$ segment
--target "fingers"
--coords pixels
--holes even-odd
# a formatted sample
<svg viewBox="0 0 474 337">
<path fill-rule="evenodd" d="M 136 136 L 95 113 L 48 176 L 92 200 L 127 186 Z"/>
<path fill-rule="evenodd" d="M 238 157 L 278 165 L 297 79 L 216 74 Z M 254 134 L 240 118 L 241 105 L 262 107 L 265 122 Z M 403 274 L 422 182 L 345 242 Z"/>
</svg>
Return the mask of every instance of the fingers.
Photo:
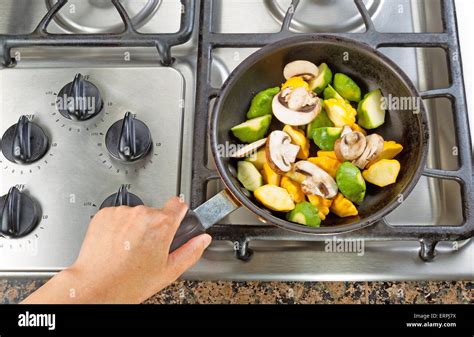
<svg viewBox="0 0 474 337">
<path fill-rule="evenodd" d="M 169 248 L 175 235 L 178 228 L 185 216 L 188 210 L 188 206 L 177 197 L 173 197 L 167 201 L 163 208 L 155 210 L 152 223 L 152 227 L 159 230 L 165 234 L 160 234 L 159 239 Z"/>
<path fill-rule="evenodd" d="M 167 201 L 162 210 L 162 211 L 168 215 L 168 219 L 169 223 L 174 230 L 175 231 L 185 216 L 188 209 L 188 206 L 177 197 L 173 197 Z"/>
<path fill-rule="evenodd" d="M 188 269 L 196 263 L 201 257 L 204 251 L 210 244 L 212 240 L 211 236 L 207 234 L 203 234 L 193 238 L 169 255 L 168 262 L 168 267 L 172 278 L 171 282 L 175 280 Z"/>
<path fill-rule="evenodd" d="M 174 235 L 179 225 L 185 216 L 188 209 L 188 206 L 177 197 L 173 197 L 168 200 L 162 209 L 152 209 L 152 216 L 151 225 L 154 227 L 166 228 L 169 229 L 170 234 Z"/>
</svg>

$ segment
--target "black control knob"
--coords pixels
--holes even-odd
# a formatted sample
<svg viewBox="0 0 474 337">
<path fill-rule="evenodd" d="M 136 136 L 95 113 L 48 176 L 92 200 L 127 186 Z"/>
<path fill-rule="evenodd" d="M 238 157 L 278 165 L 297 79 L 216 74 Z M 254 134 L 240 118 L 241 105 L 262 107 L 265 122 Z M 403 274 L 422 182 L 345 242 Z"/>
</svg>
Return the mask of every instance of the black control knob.
<svg viewBox="0 0 474 337">
<path fill-rule="evenodd" d="M 25 236 L 33 230 L 38 224 L 40 216 L 40 210 L 35 201 L 24 193 L 20 192 L 16 187 L 11 187 L 7 195 L 0 197 L 1 224 L 0 231 L 0 236 L 11 238 L 17 238 Z"/>
<path fill-rule="evenodd" d="M 26 116 L 21 116 L 17 124 L 14 125 L 7 129 L 2 138 L 1 148 L 3 154 L 9 161 L 20 164 L 29 164 L 41 159 L 48 150 L 49 142 L 48 138 L 41 127 L 35 123 L 30 121 Z"/>
<path fill-rule="evenodd" d="M 100 209 L 107 207 L 111 207 L 126 206 L 132 207 L 140 205 L 144 205 L 142 201 L 139 197 L 134 194 L 129 192 L 126 186 L 122 184 L 117 193 L 115 193 L 106 198 L 102 204 L 101 203 Z"/>
<path fill-rule="evenodd" d="M 85 121 L 99 114 L 103 107 L 103 102 L 98 88 L 92 83 L 84 79 L 84 78 L 80 73 L 75 76 L 73 81 L 67 84 L 60 90 L 56 104 L 58 110 L 65 118 L 76 121 Z"/>
<path fill-rule="evenodd" d="M 128 111 L 125 115 L 124 119 L 115 122 L 109 129 L 106 134 L 105 140 L 106 146 L 110 154 L 116 159 L 126 162 L 133 162 L 146 156 L 151 149 L 152 143 L 151 133 L 145 123 L 137 119 Z"/>
</svg>

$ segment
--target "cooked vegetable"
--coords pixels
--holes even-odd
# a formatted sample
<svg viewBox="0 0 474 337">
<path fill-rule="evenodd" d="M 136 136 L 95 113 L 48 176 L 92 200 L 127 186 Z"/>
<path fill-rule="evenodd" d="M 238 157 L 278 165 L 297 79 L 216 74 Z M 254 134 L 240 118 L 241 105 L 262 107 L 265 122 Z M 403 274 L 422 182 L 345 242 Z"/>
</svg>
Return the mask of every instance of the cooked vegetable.
<svg viewBox="0 0 474 337">
<path fill-rule="evenodd" d="M 321 220 L 318 213 L 318 209 L 309 202 L 304 201 L 297 204 L 291 212 L 287 214 L 287 218 L 289 221 L 312 227 L 320 227 Z"/>
<path fill-rule="evenodd" d="M 391 159 L 383 159 L 378 161 L 372 165 L 366 170 L 364 170 L 362 174 L 365 180 L 368 182 L 376 185 L 382 187 L 395 183 L 400 169 L 400 164 L 397 160 Z"/>
<path fill-rule="evenodd" d="M 256 94 L 252 100 L 250 107 L 247 113 L 247 118 L 250 119 L 263 116 L 272 114 L 272 100 L 274 96 L 280 92 L 280 87 L 274 87 L 262 91 Z"/>
<path fill-rule="evenodd" d="M 333 201 L 332 199 L 326 199 L 320 196 L 316 195 L 308 195 L 307 197 L 310 203 L 317 208 L 319 212 L 318 213 L 321 220 L 325 220 L 330 211 L 330 206 L 332 205 Z"/>
<path fill-rule="evenodd" d="M 306 136 L 311 139 L 313 138 L 313 133 L 315 129 L 322 127 L 333 127 L 334 125 L 327 115 L 327 113 L 323 107 L 316 117 L 311 123 L 307 125 L 306 132 Z"/>
<path fill-rule="evenodd" d="M 385 119 L 385 111 L 383 108 L 383 97 L 379 88 L 370 92 L 364 96 L 363 100 L 359 102 L 357 110 L 358 114 L 358 124 L 366 129 L 372 129 L 376 128 L 380 126 L 384 123 Z"/>
<path fill-rule="evenodd" d="M 403 149 L 402 145 L 397 143 L 394 141 L 384 141 L 384 144 L 383 149 L 379 156 L 378 156 L 377 160 L 386 159 L 392 159 L 396 157 Z"/>
<path fill-rule="evenodd" d="M 351 161 L 356 159 L 360 157 L 364 151 L 366 147 L 366 137 L 362 133 L 357 131 L 353 132 L 345 133 L 341 138 L 337 139 L 334 145 L 334 151 L 337 158 L 340 162 L 347 161 Z"/>
<path fill-rule="evenodd" d="M 320 150 L 318 151 L 317 152 L 317 156 L 320 157 L 329 157 L 337 160 L 337 158 L 334 151 L 328 151 Z"/>
<path fill-rule="evenodd" d="M 320 100 L 313 91 L 309 91 L 301 87 L 293 89 L 288 87 L 283 90 L 273 98 L 272 105 L 273 114 L 282 123 L 294 126 L 305 125 L 313 121 L 320 111 L 321 109 L 321 104 Z"/>
<path fill-rule="evenodd" d="M 331 70 L 326 63 L 321 63 L 318 68 L 319 72 L 319 75 L 314 79 L 309 82 L 309 88 L 318 94 L 320 94 L 327 86 L 332 81 L 333 75 Z"/>
<path fill-rule="evenodd" d="M 235 137 L 241 141 L 247 143 L 251 143 L 263 138 L 268 130 L 272 117 L 271 115 L 267 115 L 255 118 L 233 127 L 231 130 Z"/>
<path fill-rule="evenodd" d="M 343 162 L 340 166 L 336 174 L 336 179 L 337 185 L 340 191 L 346 198 L 355 203 L 360 204 L 363 200 L 365 196 L 366 189 L 366 185 L 361 173 L 359 169 L 354 165 L 349 162 Z"/>
<path fill-rule="evenodd" d="M 232 128 L 233 135 L 246 144 L 230 156 L 243 159 L 237 163 L 237 178 L 246 189 L 253 192 L 256 200 L 269 210 L 286 213 L 286 220 L 304 225 L 318 227 L 331 211 L 340 218 L 359 215 L 356 205 L 363 202 L 366 192 L 366 181 L 382 187 L 396 182 L 401 163 L 392 159 L 403 150 L 403 146 L 393 141 L 386 141 L 376 133 L 368 135 L 365 129 L 373 129 L 383 124 L 385 119 L 382 94 L 379 89 L 371 91 L 362 98 L 361 88 L 348 76 L 339 72 L 335 76 L 325 62 L 318 66 L 306 60 L 297 60 L 287 64 L 283 71 L 285 82 L 279 87 L 270 88 L 257 93 L 252 100 L 247 116 L 249 120 Z M 283 129 L 274 131 L 265 138 L 273 115 L 284 124 Z M 317 157 L 311 157 L 311 138 L 316 145 Z M 359 102 L 356 111 L 351 102 Z M 325 99 L 319 98 L 317 94 L 322 94 Z"/>
<path fill-rule="evenodd" d="M 289 79 L 282 85 L 282 90 L 289 87 L 293 89 L 300 87 L 304 88 L 305 90 L 309 90 L 309 86 L 307 82 L 301 76 L 297 76 Z"/>
<path fill-rule="evenodd" d="M 263 170 L 263 166 L 266 162 L 266 153 L 265 148 L 263 148 L 254 153 L 253 153 L 244 160 L 250 162 L 259 170 Z"/>
<path fill-rule="evenodd" d="M 237 164 L 237 178 L 247 190 L 252 191 L 256 190 L 259 187 L 263 185 L 263 181 L 262 176 L 257 169 L 252 163 L 245 161 L 239 161 Z"/>
<path fill-rule="evenodd" d="M 258 148 L 266 144 L 266 138 L 259 140 L 250 144 L 244 146 L 240 148 L 234 153 L 230 156 L 233 158 L 241 158 L 249 156 L 257 153 Z"/>
<path fill-rule="evenodd" d="M 313 140 L 318 147 L 322 150 L 328 151 L 332 151 L 334 148 L 334 144 L 341 134 L 343 128 L 335 127 L 323 127 L 313 130 Z"/>
<path fill-rule="evenodd" d="M 283 73 L 286 80 L 296 76 L 300 76 L 306 81 L 310 81 L 315 78 L 319 75 L 319 70 L 317 66 L 311 62 L 304 60 L 299 60 L 288 63 L 284 68 Z"/>
<path fill-rule="evenodd" d="M 284 129 L 283 127 L 283 132 L 286 132 L 290 137 L 293 144 L 300 146 L 300 149 L 297 155 L 298 160 L 299 159 L 307 159 L 309 156 L 310 144 L 309 140 L 305 137 L 305 135 L 304 131 L 296 128 L 289 125 L 285 125 Z"/>
<path fill-rule="evenodd" d="M 383 149 L 384 144 L 384 140 L 380 135 L 376 134 L 372 134 L 366 137 L 366 146 L 361 156 L 352 162 L 356 166 L 361 169 L 363 169 L 371 163 L 375 162 L 378 158 Z"/>
<path fill-rule="evenodd" d="M 324 106 L 328 115 L 330 119 L 336 127 L 343 127 L 346 125 L 352 126 L 355 122 L 355 118 L 358 112 L 348 103 L 344 101 L 336 99 L 329 99 L 324 101 Z"/>
<path fill-rule="evenodd" d="M 282 212 L 287 212 L 292 210 L 295 208 L 295 204 L 286 190 L 280 187 L 273 185 L 263 185 L 255 190 L 254 193 L 255 198 L 264 206 L 271 210 Z"/>
<path fill-rule="evenodd" d="M 331 206 L 330 209 L 333 213 L 340 217 L 346 217 L 358 215 L 358 211 L 357 209 L 351 201 L 347 199 L 340 193 L 338 193 Z"/>
<path fill-rule="evenodd" d="M 273 170 L 272 169 L 268 164 L 269 163 L 264 163 L 263 166 L 262 172 L 264 183 L 267 184 L 273 185 L 280 186 L 280 182 L 281 176 Z"/>
<path fill-rule="evenodd" d="M 297 203 L 301 202 L 305 200 L 305 194 L 304 194 L 300 184 L 298 182 L 294 181 L 289 178 L 285 176 L 284 175 L 281 179 L 280 187 L 286 189 L 289 194 L 294 202 Z"/>
<path fill-rule="evenodd" d="M 336 159 L 328 157 L 312 157 L 307 159 L 309 161 L 316 165 L 331 175 L 331 177 L 335 178 L 336 177 L 336 173 L 341 163 Z"/>
<path fill-rule="evenodd" d="M 299 146 L 291 143 L 291 139 L 289 135 L 285 132 L 276 130 L 272 132 L 268 137 L 266 148 L 266 154 L 267 162 L 273 170 L 277 173 L 282 174 L 291 170 L 291 164 L 295 162 L 297 154 L 300 150 Z"/>
<path fill-rule="evenodd" d="M 306 179 L 301 183 L 303 191 L 306 195 L 319 195 L 325 198 L 331 198 L 336 195 L 338 190 L 337 185 L 335 181 L 327 172 L 320 168 L 316 165 L 308 161 L 300 161 L 294 164 L 294 168 L 295 172 L 303 174 L 306 176 Z"/>
<path fill-rule="evenodd" d="M 342 97 L 350 101 L 359 102 L 361 99 L 361 90 L 359 86 L 348 76 L 344 74 L 340 73 L 336 73 L 334 76 L 334 83 L 333 81 L 334 88 Z"/>
<path fill-rule="evenodd" d="M 344 100 L 344 99 L 329 83 L 325 89 L 324 88 L 323 94 L 324 100 L 333 99 Z"/>
</svg>

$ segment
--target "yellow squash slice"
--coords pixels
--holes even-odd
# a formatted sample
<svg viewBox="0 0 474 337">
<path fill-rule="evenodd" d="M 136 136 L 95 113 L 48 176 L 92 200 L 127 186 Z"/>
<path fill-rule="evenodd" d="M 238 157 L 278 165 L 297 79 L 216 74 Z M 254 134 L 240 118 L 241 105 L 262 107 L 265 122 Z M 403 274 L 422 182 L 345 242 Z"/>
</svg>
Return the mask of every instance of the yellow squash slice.
<svg viewBox="0 0 474 337">
<path fill-rule="evenodd" d="M 321 150 L 317 151 L 317 156 L 320 157 L 329 157 L 334 159 L 338 159 L 337 158 L 334 151 L 326 151 Z"/>
<path fill-rule="evenodd" d="M 263 166 L 262 174 L 263 178 L 265 184 L 269 184 L 279 186 L 280 182 L 281 176 L 274 171 L 272 169 L 269 165 L 268 163 L 264 163 Z"/>
<path fill-rule="evenodd" d="M 265 148 L 263 148 L 254 153 L 253 153 L 249 156 L 245 158 L 245 161 L 251 162 L 258 170 L 262 170 L 263 168 L 264 163 L 266 163 L 266 157 Z"/>
<path fill-rule="evenodd" d="M 391 159 L 382 159 L 373 164 L 367 169 L 362 172 L 364 179 L 368 182 L 378 186 L 383 187 L 395 183 L 400 169 L 400 164 L 397 160 Z"/>
<path fill-rule="evenodd" d="M 311 204 L 317 208 L 319 212 L 319 216 L 321 220 L 325 220 L 330 211 L 330 206 L 332 205 L 333 201 L 332 199 L 326 199 L 320 196 L 316 195 L 307 195 L 308 199 Z"/>
<path fill-rule="evenodd" d="M 298 182 L 294 181 L 289 178 L 285 176 L 282 176 L 280 186 L 285 189 L 286 189 L 295 203 L 299 203 L 305 201 L 305 195 L 302 190 L 301 186 Z"/>
<path fill-rule="evenodd" d="M 357 209 L 351 201 L 347 199 L 340 193 L 339 192 L 333 201 L 331 206 L 330 209 L 333 213 L 340 217 L 346 217 L 358 215 L 358 211 Z"/>
<path fill-rule="evenodd" d="M 368 166 L 369 167 L 379 161 L 383 159 L 392 159 L 396 157 L 403 149 L 402 145 L 397 143 L 394 141 L 384 141 L 383 149 L 379 156 L 378 155 L 377 159 L 369 163 Z"/>
<path fill-rule="evenodd" d="M 355 118 L 358 112 L 348 103 L 342 100 L 333 98 L 324 101 L 324 107 L 327 112 L 328 116 L 333 123 L 335 127 L 343 127 L 346 125 L 352 126 L 355 122 Z"/>
<path fill-rule="evenodd" d="M 286 124 L 282 131 L 287 133 L 290 137 L 293 144 L 298 145 L 300 146 L 300 150 L 297 155 L 297 158 L 302 159 L 306 159 L 309 157 L 310 143 L 308 139 L 305 135 L 304 131 Z"/>
<path fill-rule="evenodd" d="M 336 177 L 336 173 L 338 169 L 341 164 L 338 160 L 330 157 L 312 157 L 307 159 L 309 160 L 308 161 L 312 162 L 325 171 L 334 178 Z"/>
<path fill-rule="evenodd" d="M 291 198 L 290 194 L 288 193 L 286 189 L 273 185 L 268 185 L 268 184 L 260 187 L 255 190 L 254 193 L 255 198 L 264 206 L 271 210 L 283 212 L 287 212 L 292 210 L 295 208 L 295 204 Z"/>
<path fill-rule="evenodd" d="M 285 83 L 282 84 L 282 90 L 288 87 L 292 87 L 294 89 L 301 87 L 306 88 L 304 89 L 309 90 L 309 84 L 305 81 L 304 81 L 303 77 L 299 76 L 289 78 Z"/>
</svg>

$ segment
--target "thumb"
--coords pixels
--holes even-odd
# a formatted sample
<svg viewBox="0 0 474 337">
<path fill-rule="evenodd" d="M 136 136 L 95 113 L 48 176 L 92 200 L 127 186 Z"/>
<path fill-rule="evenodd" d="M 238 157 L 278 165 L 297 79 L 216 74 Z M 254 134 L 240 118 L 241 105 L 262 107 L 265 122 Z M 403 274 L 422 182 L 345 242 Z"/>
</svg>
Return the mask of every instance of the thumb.
<svg viewBox="0 0 474 337">
<path fill-rule="evenodd" d="M 201 257 L 204 251 L 210 244 L 212 240 L 211 236 L 207 234 L 203 234 L 198 236 L 191 239 L 186 243 L 169 255 L 168 262 L 168 268 L 171 277 L 175 280 L 187 270 L 195 264 Z"/>
</svg>

